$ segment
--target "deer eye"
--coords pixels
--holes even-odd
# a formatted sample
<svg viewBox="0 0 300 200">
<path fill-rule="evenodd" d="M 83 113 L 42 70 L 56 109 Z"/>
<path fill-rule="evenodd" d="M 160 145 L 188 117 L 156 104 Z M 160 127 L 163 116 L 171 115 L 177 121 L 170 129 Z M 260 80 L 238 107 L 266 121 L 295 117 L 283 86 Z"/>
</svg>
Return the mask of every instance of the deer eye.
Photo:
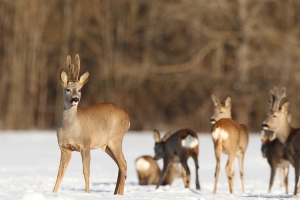
<svg viewBox="0 0 300 200">
<path fill-rule="evenodd" d="M 65 90 L 68 92 L 70 92 L 70 89 L 68 88 Z"/>
<path fill-rule="evenodd" d="M 276 118 L 276 115 L 273 115 L 273 118 Z"/>
<path fill-rule="evenodd" d="M 78 92 L 81 92 L 81 89 L 79 89 Z"/>
</svg>

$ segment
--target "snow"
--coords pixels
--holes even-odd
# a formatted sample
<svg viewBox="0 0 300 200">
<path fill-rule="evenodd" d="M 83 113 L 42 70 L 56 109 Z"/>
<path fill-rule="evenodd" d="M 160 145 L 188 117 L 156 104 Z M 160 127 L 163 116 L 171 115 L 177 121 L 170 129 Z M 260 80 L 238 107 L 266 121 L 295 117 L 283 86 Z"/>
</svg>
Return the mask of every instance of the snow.
<svg viewBox="0 0 300 200">
<path fill-rule="evenodd" d="M 261 143 L 259 134 L 251 134 L 248 148 L 245 157 L 245 179 L 246 193 L 241 193 L 241 184 L 237 159 L 235 161 L 235 190 L 233 194 L 230 194 L 226 175 L 224 168 L 227 160 L 227 155 L 223 154 L 221 160 L 221 167 L 218 185 L 217 194 L 213 195 L 212 193 L 214 181 L 215 161 L 212 139 L 210 134 L 198 134 L 200 150 L 199 161 L 200 168 L 199 175 L 201 187 L 200 191 L 195 190 L 195 168 L 192 158 L 188 163 L 191 170 L 191 189 L 185 189 L 181 179 L 176 179 L 171 186 L 161 186 L 156 191 L 154 186 L 139 186 L 137 176 L 135 169 L 135 159 L 142 155 L 154 155 L 154 140 L 152 132 L 128 132 L 125 136 L 123 143 L 123 151 L 128 164 L 127 178 L 125 186 L 124 195 L 113 195 L 114 190 L 117 177 L 117 166 L 106 153 L 99 149 L 91 151 L 91 159 L 90 194 L 85 193 L 85 188 L 80 154 L 77 152 L 73 152 L 72 158 L 61 184 L 58 193 L 52 193 L 57 173 L 60 158 L 60 154 L 55 131 L 34 131 L 0 131 L 0 200 L 80 200 L 85 199 L 89 200 L 96 199 L 180 199 L 202 200 L 219 199 L 265 199 L 269 200 L 276 199 L 296 199 L 300 197 L 292 195 L 294 184 L 294 169 L 290 166 L 289 181 L 289 194 L 286 196 L 284 188 L 279 186 L 279 173 L 277 173 L 271 194 L 267 193 L 270 173 L 270 168 L 266 160 L 262 156 L 260 151 Z M 158 165 L 162 166 L 161 160 Z"/>
</svg>

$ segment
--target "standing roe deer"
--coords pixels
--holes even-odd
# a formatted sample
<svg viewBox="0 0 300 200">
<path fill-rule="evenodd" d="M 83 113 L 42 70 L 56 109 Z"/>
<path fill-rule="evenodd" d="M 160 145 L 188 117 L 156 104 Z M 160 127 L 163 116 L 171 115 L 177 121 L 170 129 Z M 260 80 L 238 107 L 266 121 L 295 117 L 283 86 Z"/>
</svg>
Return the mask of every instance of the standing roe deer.
<svg viewBox="0 0 300 200">
<path fill-rule="evenodd" d="M 211 124 L 214 124 L 212 128 L 212 137 L 214 145 L 216 160 L 215 180 L 213 193 L 216 194 L 217 189 L 217 185 L 220 167 L 221 152 L 228 154 L 228 160 L 225 168 L 228 180 L 230 191 L 232 194 L 234 190 L 234 159 L 237 155 L 239 162 L 240 174 L 242 185 L 242 190 L 245 194 L 244 179 L 244 155 L 246 151 L 248 144 L 249 136 L 248 131 L 246 126 L 242 124 L 239 124 L 232 119 L 231 114 L 231 98 L 228 96 L 225 101 L 225 104 L 222 104 L 218 98 L 213 95 L 211 97 L 215 106 L 213 115 L 210 120 Z"/>
<path fill-rule="evenodd" d="M 80 59 L 78 54 L 75 55 L 75 65 L 71 64 L 71 60 L 70 56 L 67 56 L 67 64 L 68 74 L 62 69 L 60 73 L 60 78 L 63 89 L 64 108 L 57 128 L 57 134 L 58 142 L 61 152 L 61 158 L 57 178 L 53 192 L 57 192 L 58 189 L 72 155 L 72 151 L 77 151 L 81 153 L 83 166 L 83 172 L 85 181 L 86 191 L 88 194 L 90 191 L 89 187 L 90 165 L 90 150 L 99 148 L 101 147 L 115 162 L 119 169 L 117 181 L 114 194 L 123 194 L 125 181 L 126 178 L 127 166 L 122 150 L 122 141 L 125 134 L 130 126 L 129 116 L 122 109 L 111 103 L 103 103 L 83 108 L 77 108 L 81 97 L 81 87 L 87 82 L 89 74 L 88 72 L 84 73 L 78 80 L 80 68 Z"/>
<path fill-rule="evenodd" d="M 261 136 L 262 144 L 261 149 L 263 157 L 266 158 L 270 166 L 271 170 L 271 172 L 269 186 L 268 192 L 270 193 L 272 188 L 277 168 L 279 168 L 280 172 L 280 185 L 285 187 L 286 194 L 288 194 L 288 176 L 290 161 L 291 159 L 288 152 L 287 148 L 285 148 L 281 142 L 277 139 L 275 133 L 266 130 L 262 130 L 261 132 Z"/>
<path fill-rule="evenodd" d="M 195 163 L 196 177 L 196 189 L 200 191 L 200 185 L 198 175 L 198 171 L 199 167 L 198 162 L 198 143 L 199 143 L 197 134 L 193 131 L 188 129 L 183 129 L 171 134 L 171 132 L 166 133 L 161 140 L 160 133 L 156 130 L 154 130 L 155 147 L 154 149 L 155 153 L 154 160 L 157 160 L 163 158 L 163 167 L 161 175 L 160 173 L 160 178 L 158 183 L 156 189 L 161 185 L 166 175 L 168 170 L 172 163 L 181 163 L 183 169 L 184 169 L 185 173 L 183 177 L 185 187 L 188 188 L 190 187 L 190 171 L 187 163 L 188 157 L 192 157 Z"/>
<path fill-rule="evenodd" d="M 159 181 L 160 173 L 161 175 L 161 170 L 158 165 L 156 161 L 150 156 L 145 156 L 147 155 L 143 156 L 140 156 L 140 157 L 136 159 L 135 165 L 137 172 L 140 186 L 141 185 L 157 185 Z M 172 184 L 173 180 L 176 178 L 183 178 L 185 172 L 183 168 L 181 168 L 182 172 L 180 174 L 179 164 L 177 163 L 173 163 L 169 168 L 169 169 L 165 178 L 162 183 L 162 185 L 168 185 Z"/>
<path fill-rule="evenodd" d="M 286 89 L 284 88 L 282 89 L 282 93 L 283 94 L 279 95 L 276 87 L 270 91 L 270 95 L 271 95 L 273 99 L 273 103 L 272 108 L 267 117 L 265 121 L 263 122 L 262 127 L 265 130 L 269 130 L 274 132 L 279 140 L 288 150 L 289 154 L 292 158 L 294 166 L 295 172 L 295 178 L 294 195 L 296 195 L 298 191 L 297 189 L 299 179 L 300 171 L 300 128 L 294 128 L 290 125 L 289 118 L 287 114 L 289 110 L 289 102 L 285 102 L 280 108 L 280 103 L 283 98 L 286 97 Z"/>
</svg>

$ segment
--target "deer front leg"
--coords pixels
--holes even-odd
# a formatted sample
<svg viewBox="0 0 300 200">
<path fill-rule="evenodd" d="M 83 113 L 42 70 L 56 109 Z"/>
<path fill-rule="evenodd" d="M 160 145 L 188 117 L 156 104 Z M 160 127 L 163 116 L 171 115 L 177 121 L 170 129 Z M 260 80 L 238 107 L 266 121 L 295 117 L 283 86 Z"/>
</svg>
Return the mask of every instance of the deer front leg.
<svg viewBox="0 0 300 200">
<path fill-rule="evenodd" d="M 287 195 L 288 193 L 288 180 L 289 166 L 283 168 L 284 174 L 284 184 L 286 192 Z"/>
<path fill-rule="evenodd" d="M 85 149 L 81 150 L 82 161 L 83 167 L 83 172 L 85 181 L 86 191 L 88 193 L 90 193 L 89 183 L 90 171 L 90 149 Z"/>
<path fill-rule="evenodd" d="M 171 163 L 169 160 L 164 158 L 163 168 L 161 174 L 160 173 L 160 178 L 157 184 L 156 189 L 158 189 L 158 188 L 162 183 L 166 176 L 168 170 Z"/>
<path fill-rule="evenodd" d="M 300 172 L 299 166 L 300 168 L 299 161 L 296 160 L 298 159 L 294 159 L 294 163 L 295 175 L 295 182 L 294 191 L 294 195 L 297 195 L 298 184 Z"/>
<path fill-rule="evenodd" d="M 270 177 L 269 186 L 268 193 L 272 192 L 271 191 L 271 189 L 273 185 L 274 179 L 276 172 L 276 167 L 275 166 L 271 166 L 271 173 Z M 272 165 L 272 164 L 273 163 L 269 164 Z"/>
<path fill-rule="evenodd" d="M 54 187 L 53 192 L 57 192 L 58 189 L 60 185 L 62 179 L 64 175 L 71 158 L 72 152 L 70 150 L 62 148 L 61 151 L 61 157 L 60 164 L 59 168 L 56 182 Z"/>
</svg>

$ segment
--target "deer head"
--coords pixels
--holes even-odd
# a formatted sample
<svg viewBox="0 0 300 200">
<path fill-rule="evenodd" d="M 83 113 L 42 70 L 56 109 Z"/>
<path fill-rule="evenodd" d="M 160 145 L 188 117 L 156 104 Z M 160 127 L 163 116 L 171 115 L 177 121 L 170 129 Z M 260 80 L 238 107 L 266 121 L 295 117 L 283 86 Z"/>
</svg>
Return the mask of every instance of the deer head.
<svg viewBox="0 0 300 200">
<path fill-rule="evenodd" d="M 67 69 L 67 73 L 66 71 L 62 69 L 60 73 L 60 79 L 63 89 L 63 91 L 64 105 L 67 109 L 72 107 L 78 105 L 79 102 L 81 97 L 81 89 L 84 84 L 88 81 L 89 72 L 85 72 L 78 80 L 80 69 L 80 59 L 78 54 L 76 54 L 75 57 L 75 65 L 71 63 L 71 57 L 68 55 L 66 59 Z"/>
<path fill-rule="evenodd" d="M 231 97 L 229 96 L 225 99 L 225 103 L 224 104 L 220 102 L 220 101 L 216 96 L 212 95 L 211 96 L 211 97 L 215 107 L 214 110 L 213 116 L 211 117 L 210 122 L 212 124 L 214 124 L 219 120 L 223 118 L 231 118 L 231 108 L 232 104 L 231 101 Z"/>
<path fill-rule="evenodd" d="M 165 152 L 164 149 L 165 143 L 167 139 L 171 136 L 171 131 L 167 132 L 162 139 L 160 136 L 160 133 L 156 130 L 154 130 L 155 147 L 154 148 L 155 153 L 154 160 L 158 160 L 162 158 L 163 158 Z"/>
<path fill-rule="evenodd" d="M 266 120 L 263 122 L 262 127 L 265 130 L 277 131 L 284 124 L 289 124 L 289 123 L 291 119 L 291 115 L 288 114 L 289 108 L 289 102 L 285 102 L 280 108 L 280 104 L 282 100 L 282 99 L 286 97 L 286 89 L 284 88 L 283 87 L 282 92 L 281 96 L 278 92 L 276 86 L 274 89 L 270 91 L 270 98 L 269 102 L 270 106 L 270 111 Z"/>
</svg>

